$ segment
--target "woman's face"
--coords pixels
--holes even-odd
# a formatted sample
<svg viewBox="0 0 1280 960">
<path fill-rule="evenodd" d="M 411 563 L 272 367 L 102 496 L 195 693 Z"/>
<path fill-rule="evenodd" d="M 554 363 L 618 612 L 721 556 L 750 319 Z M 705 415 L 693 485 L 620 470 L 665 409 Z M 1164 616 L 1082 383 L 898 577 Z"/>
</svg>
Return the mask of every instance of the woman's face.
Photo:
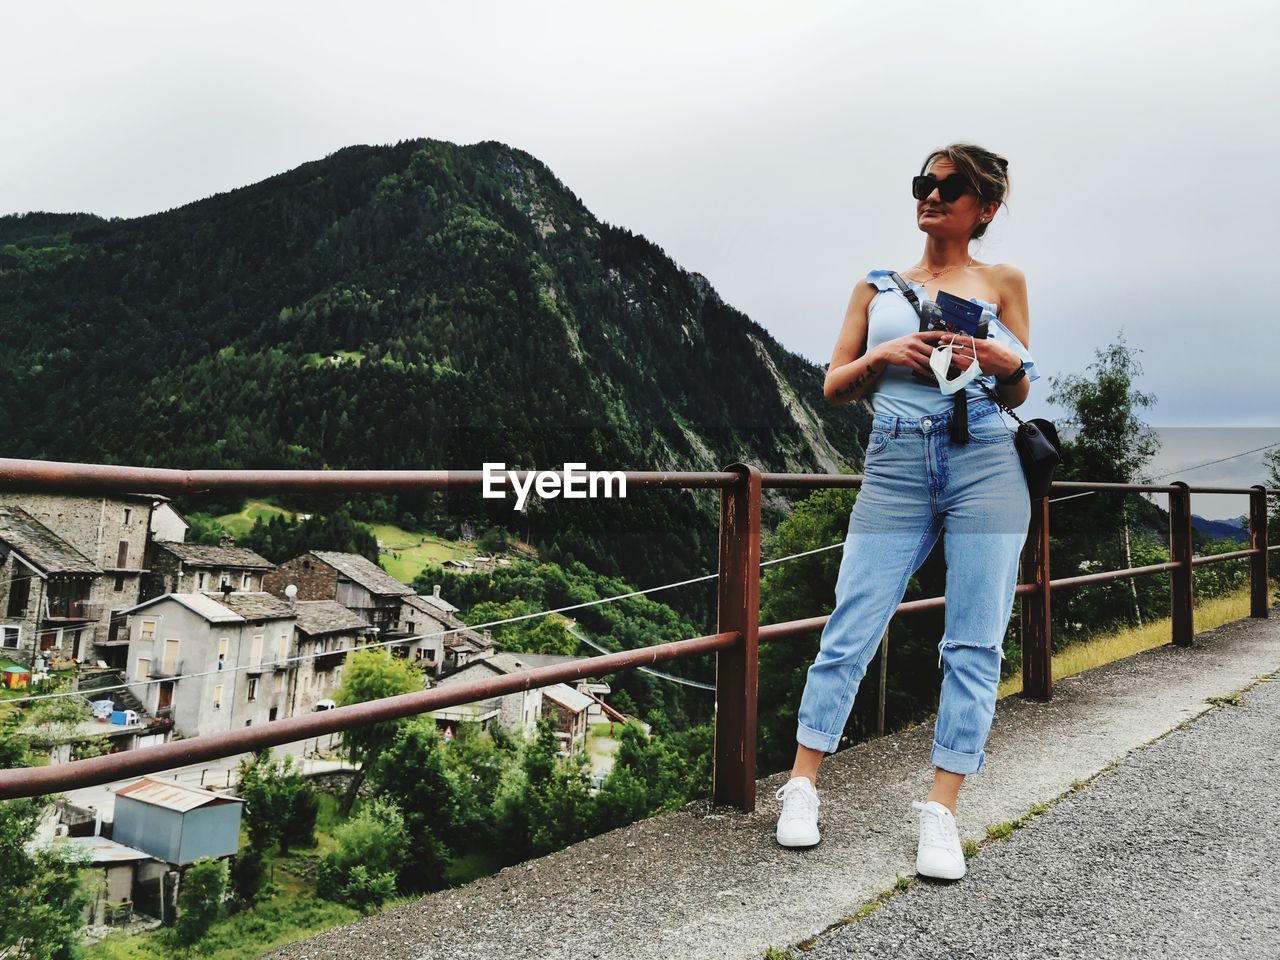
<svg viewBox="0 0 1280 960">
<path fill-rule="evenodd" d="M 972 189 L 968 190 L 957 199 L 949 203 L 943 201 L 936 188 L 923 200 L 917 201 L 917 222 L 920 230 L 933 236 L 968 239 L 984 216 L 989 220 L 998 204 L 982 204 Z M 945 157 L 935 157 L 926 171 L 940 181 L 960 174 L 952 161 Z"/>
</svg>

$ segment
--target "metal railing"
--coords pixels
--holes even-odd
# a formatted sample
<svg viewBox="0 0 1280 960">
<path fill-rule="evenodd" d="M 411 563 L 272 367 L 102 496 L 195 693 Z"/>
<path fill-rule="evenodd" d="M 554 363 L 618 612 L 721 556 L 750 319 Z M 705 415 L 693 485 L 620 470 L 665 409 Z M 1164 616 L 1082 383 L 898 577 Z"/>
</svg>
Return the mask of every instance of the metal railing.
<svg viewBox="0 0 1280 960">
<path fill-rule="evenodd" d="M 733 463 L 720 472 L 625 472 L 628 486 L 721 490 L 717 592 L 717 633 L 450 685 L 135 750 L 56 765 L 0 771 L 0 798 L 31 796 L 89 786 L 217 759 L 557 683 L 599 676 L 681 658 L 716 653 L 712 803 L 752 811 L 755 805 L 758 646 L 822 629 L 829 616 L 759 625 L 761 525 L 761 494 L 764 487 L 806 490 L 861 486 L 862 475 L 764 473 L 750 464 Z M 1257 484 L 1249 488 L 1059 481 L 1052 491 L 1151 492 L 1169 495 L 1170 562 L 1050 580 L 1049 572 L 1049 500 L 1034 501 L 1020 575 L 1023 696 L 1046 701 L 1052 696 L 1050 601 L 1054 589 L 1168 572 L 1171 580 L 1172 643 L 1187 646 L 1193 637 L 1193 567 L 1247 557 L 1251 560 L 1251 617 L 1268 617 L 1268 558 L 1267 495 L 1280 492 Z M 484 482 L 482 471 L 367 471 L 183 470 L 0 459 L 0 489 L 103 493 L 147 491 L 166 494 L 297 492 L 405 492 L 475 490 Z M 1192 556 L 1191 493 L 1249 494 L 1250 500 L 1250 548 L 1202 557 Z M 896 613 L 906 613 L 943 608 L 944 596 L 899 603 Z M 531 471 L 517 471 L 521 484 Z"/>
</svg>

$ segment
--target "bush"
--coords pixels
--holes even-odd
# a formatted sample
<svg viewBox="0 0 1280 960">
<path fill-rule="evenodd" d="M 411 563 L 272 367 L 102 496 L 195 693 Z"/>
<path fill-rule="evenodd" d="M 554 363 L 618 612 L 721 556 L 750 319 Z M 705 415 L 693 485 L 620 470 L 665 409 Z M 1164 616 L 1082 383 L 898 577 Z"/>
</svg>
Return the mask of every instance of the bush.
<svg viewBox="0 0 1280 960">
<path fill-rule="evenodd" d="M 316 892 L 318 896 L 350 905 L 367 912 L 395 894 L 397 877 L 409 857 L 410 842 L 403 816 L 396 805 L 382 800 L 372 800 L 355 817 L 338 827 L 333 834 L 338 848 L 324 856 L 317 871 Z"/>
<path fill-rule="evenodd" d="M 195 862 L 183 875 L 178 896 L 178 916 L 175 933 L 178 943 L 183 946 L 190 946 L 200 941 L 207 933 L 220 914 L 227 887 L 228 871 L 225 861 L 204 858 Z"/>
</svg>

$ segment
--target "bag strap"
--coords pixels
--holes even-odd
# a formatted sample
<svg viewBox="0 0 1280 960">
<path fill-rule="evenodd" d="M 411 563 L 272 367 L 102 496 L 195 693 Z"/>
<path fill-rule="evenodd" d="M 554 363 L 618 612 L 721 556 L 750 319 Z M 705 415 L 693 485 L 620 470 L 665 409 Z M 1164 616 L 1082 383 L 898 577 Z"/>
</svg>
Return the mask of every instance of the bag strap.
<svg viewBox="0 0 1280 960">
<path fill-rule="evenodd" d="M 920 305 L 919 299 L 915 293 L 897 272 L 891 272 L 891 276 L 922 321 L 924 320 Z M 1005 412 L 1014 418 L 1020 424 L 1026 424 L 1006 402 L 1001 399 L 998 394 L 979 379 L 976 385 L 981 389 Z"/>
</svg>

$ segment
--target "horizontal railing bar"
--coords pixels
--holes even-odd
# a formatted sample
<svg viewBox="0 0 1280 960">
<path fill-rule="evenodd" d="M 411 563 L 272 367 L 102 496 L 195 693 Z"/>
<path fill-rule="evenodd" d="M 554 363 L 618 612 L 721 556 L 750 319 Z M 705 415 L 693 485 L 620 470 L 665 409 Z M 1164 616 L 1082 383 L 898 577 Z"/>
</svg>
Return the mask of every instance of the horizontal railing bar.
<svg viewBox="0 0 1280 960">
<path fill-rule="evenodd" d="M 1156 573 L 1178 569 L 1183 565 L 1178 561 L 1170 561 L 1161 563 L 1112 571 L 1107 571 L 1051 580 L 1050 585 L 1051 589 L 1070 586 L 1105 582 L 1133 577 L 1151 573 Z"/>
<path fill-rule="evenodd" d="M 38 489 L 71 492 L 181 493 L 236 492 L 331 492 L 338 491 L 389 492 L 471 490 L 482 486 L 485 474 L 479 470 L 219 470 L 159 468 L 0 458 L 0 489 Z M 715 471 L 616 471 L 625 475 L 627 484 L 675 488 L 726 488 L 738 481 L 738 473 Z M 862 474 L 809 474 L 762 473 L 762 487 L 802 489 L 860 487 L 864 479 Z M 1181 489 L 1177 486 L 1077 481 L 1054 481 L 1053 491 L 1117 491 L 1170 493 Z M 1249 494 L 1256 487 L 1189 487 L 1191 493 Z M 536 470 L 512 471 L 523 481 Z M 1267 494 L 1280 495 L 1280 488 L 1266 488 Z"/>
<path fill-rule="evenodd" d="M 762 473 L 762 487 L 768 488 L 813 489 L 860 487 L 864 479 L 864 474 L 836 474 L 814 473 L 802 474 L 780 473 Z"/>
<path fill-rule="evenodd" d="M 1242 550 L 1192 557 L 1192 566 L 1215 563 L 1233 559 L 1249 557 L 1261 554 L 1263 551 L 1259 548 L 1251 548 Z"/>
<path fill-rule="evenodd" d="M 551 665 L 483 680 L 437 686 L 430 689 L 273 721 L 259 726 L 243 728 L 61 764 L 0 770 L 0 799 L 36 796 L 96 785 L 254 751 L 371 724 L 399 719 L 425 712 L 566 681 L 599 676 L 644 665 L 719 651 L 739 642 L 740 634 L 735 630 Z"/>
<path fill-rule="evenodd" d="M 10 459 L 0 458 L 0 488 L 55 490 L 63 492 L 193 494 L 215 492 L 405 492 L 469 490 L 482 488 L 485 472 L 478 470 L 189 470 Z M 617 471 L 625 476 L 627 485 L 685 488 L 728 488 L 740 479 L 733 472 Z M 514 470 L 522 482 L 536 471 Z M 498 487 L 508 487 L 504 479 Z"/>
</svg>

